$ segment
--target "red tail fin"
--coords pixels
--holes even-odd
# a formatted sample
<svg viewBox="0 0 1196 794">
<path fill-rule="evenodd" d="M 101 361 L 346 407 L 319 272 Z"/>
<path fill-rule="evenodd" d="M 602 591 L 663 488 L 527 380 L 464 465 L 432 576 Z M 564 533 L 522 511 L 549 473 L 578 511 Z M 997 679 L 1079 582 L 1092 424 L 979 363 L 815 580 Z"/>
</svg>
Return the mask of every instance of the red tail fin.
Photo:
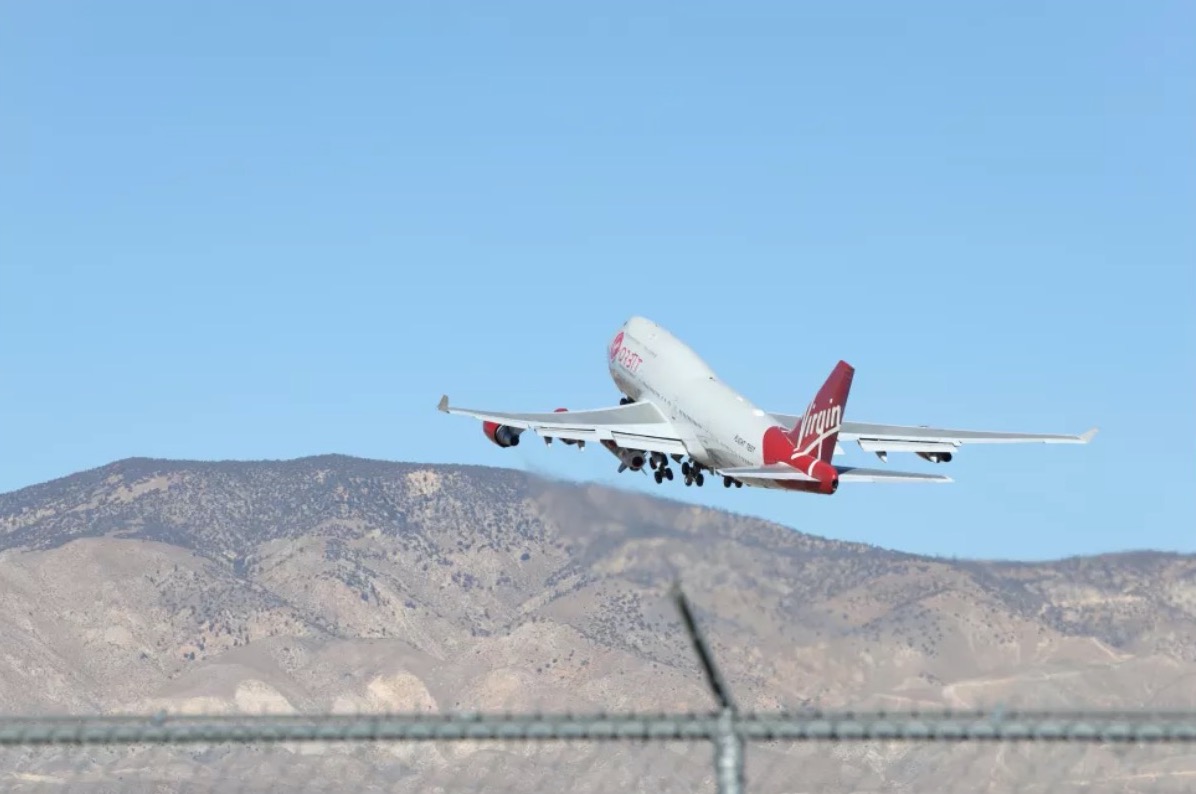
<svg viewBox="0 0 1196 794">
<path fill-rule="evenodd" d="M 854 373 L 854 368 L 840 360 L 807 409 L 801 420 L 788 433 L 798 453 L 811 455 L 822 461 L 829 462 L 834 451 Z"/>
</svg>

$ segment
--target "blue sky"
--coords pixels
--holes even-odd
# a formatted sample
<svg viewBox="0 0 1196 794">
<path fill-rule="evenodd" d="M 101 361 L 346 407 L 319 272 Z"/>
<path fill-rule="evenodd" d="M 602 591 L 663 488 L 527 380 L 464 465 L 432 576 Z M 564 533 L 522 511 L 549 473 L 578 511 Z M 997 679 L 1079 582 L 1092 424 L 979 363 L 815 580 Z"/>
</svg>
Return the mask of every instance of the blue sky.
<svg viewBox="0 0 1196 794">
<path fill-rule="evenodd" d="M 1196 146 L 1195 7 L 1188 3 L 370 3 L 15 3 L 0 27 L 0 372 L 0 492 L 133 456 L 216 459 L 285 458 L 332 452 L 389 459 L 505 465 L 631 487 L 774 519 L 803 531 L 929 554 L 1034 558 L 1133 548 L 1196 550 L 1196 363 Z M 600 449 L 490 446 L 473 421 L 435 412 L 442 391 L 464 406 L 519 410 L 610 405 L 617 400 L 603 357 L 613 330 L 633 313 L 650 316 L 692 344 L 724 379 L 770 410 L 800 412 L 839 357 L 858 368 L 847 414 L 857 420 L 1051 432 L 1103 431 L 1089 447 L 968 448 L 950 466 L 951 486 L 855 485 L 830 499 L 745 489 L 658 487 L 647 477 L 614 474 L 616 460 Z M 889 465 L 940 471 L 919 460 L 893 456 Z M 853 446 L 848 462 L 875 463 Z"/>
</svg>

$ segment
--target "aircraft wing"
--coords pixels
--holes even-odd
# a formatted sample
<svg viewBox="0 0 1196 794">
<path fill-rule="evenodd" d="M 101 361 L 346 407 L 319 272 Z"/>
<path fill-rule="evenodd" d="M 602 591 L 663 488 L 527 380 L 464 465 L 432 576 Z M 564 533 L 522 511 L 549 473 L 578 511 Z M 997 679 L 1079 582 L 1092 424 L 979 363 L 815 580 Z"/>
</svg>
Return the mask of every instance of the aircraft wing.
<svg viewBox="0 0 1196 794">
<path fill-rule="evenodd" d="M 518 413 L 477 410 L 451 406 L 446 394 L 437 405 L 439 410 L 448 413 L 470 416 L 476 419 L 534 432 L 542 437 L 576 441 L 612 441 L 622 448 L 681 455 L 690 454 L 683 437 L 665 415 L 650 402 L 638 402 L 609 408 L 545 413 Z"/>
<path fill-rule="evenodd" d="M 949 452 L 964 444 L 1023 443 L 1064 443 L 1085 444 L 1092 440 L 1098 431 L 1095 427 L 1079 435 L 1053 434 L 1040 434 L 936 428 L 924 426 L 906 426 L 844 421 L 838 437 L 840 441 L 856 441 L 863 450 L 871 452 Z M 785 427 L 791 427 L 801 420 L 801 416 L 773 413 L 772 417 Z"/>
<path fill-rule="evenodd" d="M 841 482 L 952 482 L 951 478 L 943 475 L 903 472 L 843 466 L 835 466 Z M 715 471 L 718 475 L 740 480 L 780 480 L 814 482 L 816 479 L 789 465 L 781 463 L 762 466 L 725 468 Z"/>
</svg>

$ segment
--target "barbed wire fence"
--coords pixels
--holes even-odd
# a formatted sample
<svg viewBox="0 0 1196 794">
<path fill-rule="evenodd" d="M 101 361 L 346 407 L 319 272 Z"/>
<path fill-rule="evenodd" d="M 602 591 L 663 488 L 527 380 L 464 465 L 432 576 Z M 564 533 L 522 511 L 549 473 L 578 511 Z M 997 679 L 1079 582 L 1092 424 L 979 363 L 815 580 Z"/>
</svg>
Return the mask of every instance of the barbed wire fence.
<svg viewBox="0 0 1196 794">
<path fill-rule="evenodd" d="M 1196 712 L 986 711 L 915 713 L 797 711 L 771 714 L 739 712 L 682 591 L 677 586 L 673 596 L 718 708 L 707 714 L 455 714 L 143 716 L 27 717 L 0 719 L 0 791 L 24 792 L 361 791 L 487 791 L 750 792 L 1079 791 L 1155 792 L 1196 790 Z"/>
</svg>

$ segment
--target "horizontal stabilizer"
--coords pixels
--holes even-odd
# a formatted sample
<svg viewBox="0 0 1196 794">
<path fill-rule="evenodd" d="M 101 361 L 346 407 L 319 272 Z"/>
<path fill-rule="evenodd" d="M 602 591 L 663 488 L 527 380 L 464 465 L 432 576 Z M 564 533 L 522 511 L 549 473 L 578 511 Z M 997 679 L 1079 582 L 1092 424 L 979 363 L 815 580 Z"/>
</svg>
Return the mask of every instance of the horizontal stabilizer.
<svg viewBox="0 0 1196 794">
<path fill-rule="evenodd" d="M 841 482 L 935 482 L 944 483 L 954 481 L 950 477 L 943 475 L 908 472 L 898 472 L 881 469 L 872 469 L 842 466 L 835 466 Z"/>
<path fill-rule="evenodd" d="M 817 482 L 816 478 L 812 477 L 793 467 L 786 464 L 773 464 L 762 466 L 725 468 L 716 470 L 717 475 L 730 477 L 737 480 L 783 480 L 813 482 Z"/>
</svg>

